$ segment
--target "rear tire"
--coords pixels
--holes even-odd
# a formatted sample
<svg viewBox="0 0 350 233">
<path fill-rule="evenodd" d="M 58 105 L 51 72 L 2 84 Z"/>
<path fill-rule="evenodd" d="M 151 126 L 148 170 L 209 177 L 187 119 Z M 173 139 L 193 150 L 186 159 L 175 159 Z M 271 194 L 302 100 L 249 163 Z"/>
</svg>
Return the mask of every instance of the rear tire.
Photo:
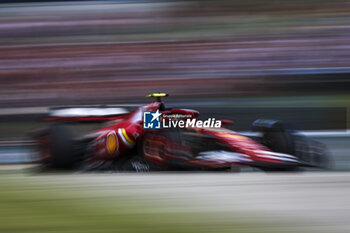
<svg viewBox="0 0 350 233">
<path fill-rule="evenodd" d="M 38 143 L 39 151 L 39 162 L 45 167 L 57 169 L 71 169 L 75 167 L 79 161 L 80 155 L 77 145 L 74 140 L 74 134 L 72 129 L 70 125 L 64 124 L 56 124 L 50 126 L 41 132 L 35 139 Z"/>
</svg>

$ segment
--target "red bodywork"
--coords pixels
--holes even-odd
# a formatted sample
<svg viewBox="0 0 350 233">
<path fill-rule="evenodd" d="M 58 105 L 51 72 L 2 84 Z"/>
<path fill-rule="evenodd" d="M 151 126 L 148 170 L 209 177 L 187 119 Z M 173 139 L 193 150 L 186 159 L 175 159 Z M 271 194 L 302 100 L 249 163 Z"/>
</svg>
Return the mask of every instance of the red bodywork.
<svg viewBox="0 0 350 233">
<path fill-rule="evenodd" d="M 237 165 L 242 165 L 256 167 L 266 167 L 293 166 L 299 164 L 294 156 L 280 153 L 273 152 L 266 147 L 249 138 L 230 130 L 224 128 L 216 129 L 194 128 L 189 128 L 184 130 L 183 134 L 190 133 L 194 133 L 204 142 L 214 142 L 222 145 L 223 149 L 217 150 L 210 150 L 202 152 L 207 155 L 202 155 L 194 150 L 190 143 L 172 140 L 170 136 L 158 134 L 154 131 L 144 139 L 143 152 L 144 157 L 161 167 L 169 167 L 172 163 L 196 167 L 217 169 L 220 168 L 228 168 Z M 146 142 L 150 145 L 145 146 Z"/>
<path fill-rule="evenodd" d="M 94 159 L 103 159 L 101 160 L 117 159 L 122 156 L 127 155 L 137 146 L 137 142 L 141 137 L 143 133 L 142 118 L 144 111 L 156 111 L 159 107 L 161 103 L 159 102 L 154 102 L 138 108 L 134 111 L 125 115 L 117 117 L 117 122 L 111 126 L 97 130 L 86 136 L 89 137 L 94 137 L 96 138 L 92 141 L 91 148 Z M 114 153 L 110 153 L 106 144 L 107 136 L 111 133 L 115 135 L 117 140 L 117 147 Z"/>
<path fill-rule="evenodd" d="M 221 146 L 219 150 L 209 148 L 208 150 L 199 152 L 192 149 L 191 142 L 182 139 L 174 140 L 171 135 L 164 133 L 162 129 L 152 129 L 154 130 L 143 129 L 143 112 L 148 111 L 156 111 L 161 108 L 162 102 L 157 101 L 138 108 L 134 111 L 121 116 L 114 117 L 115 123 L 111 126 L 97 130 L 87 135 L 86 138 L 91 138 L 88 149 L 93 160 L 116 160 L 137 151 L 147 161 L 160 167 L 169 168 L 174 164 L 180 164 L 185 166 L 207 168 L 222 168 L 240 165 L 256 166 L 295 165 L 298 163 L 295 156 L 272 152 L 264 146 L 253 140 L 228 129 L 224 128 L 189 128 L 180 130 L 180 135 L 191 138 L 196 138 L 195 141 L 209 145 L 213 144 Z M 188 115 L 192 118 L 199 116 L 197 111 L 185 109 L 176 109 L 160 111 L 164 114 L 181 114 Z M 111 134 L 115 136 L 116 140 L 116 144 L 115 149 L 111 150 L 108 146 L 107 139 Z M 83 120 L 86 118 L 74 119 L 69 120 Z M 103 118 L 110 120 L 110 118 Z"/>
</svg>

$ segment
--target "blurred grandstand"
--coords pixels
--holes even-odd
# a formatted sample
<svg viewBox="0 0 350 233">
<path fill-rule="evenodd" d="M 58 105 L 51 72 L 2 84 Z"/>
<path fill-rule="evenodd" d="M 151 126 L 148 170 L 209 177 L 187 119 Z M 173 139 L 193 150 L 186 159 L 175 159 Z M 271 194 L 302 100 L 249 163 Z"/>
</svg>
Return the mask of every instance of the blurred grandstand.
<svg viewBox="0 0 350 233">
<path fill-rule="evenodd" d="M 350 58 L 350 26 L 349 5 L 347 1 L 282 1 L 237 1 L 198 1 L 181 2 L 157 1 L 144 3 L 140 1 L 31 3 L 2 4 L 0 11 L 0 60 L 1 106 L 22 106 L 72 103 L 111 102 L 130 100 L 154 90 L 163 90 L 179 96 L 208 96 L 277 95 L 348 94 Z"/>
<path fill-rule="evenodd" d="M 237 107 L 340 107 L 344 109 L 334 119 L 334 112 L 330 111 L 325 118 L 331 128 L 346 128 L 346 108 L 349 104 L 350 40 L 350 18 L 348 1 L 337 0 L 333 1 L 318 0 L 312 1 L 259 1 L 255 0 L 241 1 L 230 0 L 222 1 L 143 1 L 73 2 L 61 1 L 57 2 L 1 1 L 0 17 L 0 114 L 6 108 L 47 106 L 67 104 L 92 104 L 144 102 L 143 95 L 155 91 L 169 92 L 173 100 L 186 104 L 190 100 L 214 105 L 219 102 L 233 111 Z M 319 114 L 315 113 L 309 116 L 309 122 L 313 121 Z M 6 113 L 6 119 L 0 119 L 3 123 L 10 118 Z M 294 115 L 304 117 L 301 111 Z M 341 124 L 333 125 L 342 118 Z M 2 132 L 10 129 L 3 127 Z"/>
</svg>

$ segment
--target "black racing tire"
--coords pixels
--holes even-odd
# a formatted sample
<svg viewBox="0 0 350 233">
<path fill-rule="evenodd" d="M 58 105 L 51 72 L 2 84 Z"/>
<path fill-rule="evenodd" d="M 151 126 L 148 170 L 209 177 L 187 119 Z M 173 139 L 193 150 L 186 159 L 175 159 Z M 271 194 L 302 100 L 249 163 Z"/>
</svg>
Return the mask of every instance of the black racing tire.
<svg viewBox="0 0 350 233">
<path fill-rule="evenodd" d="M 40 154 L 43 153 L 42 148 L 45 148 L 46 153 L 45 160 L 39 160 L 43 167 L 47 168 L 60 169 L 73 169 L 78 163 L 82 154 L 78 152 L 77 144 L 74 140 L 74 134 L 73 130 L 71 126 L 67 124 L 55 124 L 49 126 L 36 135 L 35 139 L 38 143 L 39 153 L 39 158 L 44 156 Z M 42 137 L 47 139 L 45 141 L 41 141 Z"/>
<path fill-rule="evenodd" d="M 53 164 L 55 168 L 70 169 L 74 167 L 76 160 L 75 162 L 74 153 L 74 145 L 73 132 L 71 128 L 67 125 L 53 125 L 51 128 L 52 145 L 53 149 L 52 153 L 53 157 Z"/>
<path fill-rule="evenodd" d="M 273 151 L 288 154 L 295 155 L 295 140 L 293 134 L 293 129 L 289 126 L 280 121 L 274 120 L 268 120 L 258 119 L 253 124 L 253 131 L 262 133 L 262 139 L 261 143 Z"/>
<path fill-rule="evenodd" d="M 296 156 L 296 142 L 295 138 L 293 134 L 294 131 L 292 127 L 283 123 L 283 122 L 275 120 L 270 120 L 260 119 L 253 122 L 253 131 L 262 133 L 262 137 L 260 142 L 271 150 L 275 152 L 293 155 Z M 266 172 L 297 172 L 302 171 L 300 167 L 296 165 L 290 166 L 282 166 L 264 167 L 260 167 L 260 169 Z"/>
</svg>

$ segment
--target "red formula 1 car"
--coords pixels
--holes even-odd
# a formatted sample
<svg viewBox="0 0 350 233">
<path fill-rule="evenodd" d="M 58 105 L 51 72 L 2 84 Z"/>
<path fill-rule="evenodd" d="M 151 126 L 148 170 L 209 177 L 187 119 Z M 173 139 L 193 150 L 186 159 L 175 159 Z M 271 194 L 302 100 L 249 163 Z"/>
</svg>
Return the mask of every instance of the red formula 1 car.
<svg viewBox="0 0 350 233">
<path fill-rule="evenodd" d="M 32 135 L 36 141 L 38 152 L 37 160 L 46 167 L 61 168 L 81 168 L 87 170 L 100 168 L 113 169 L 120 171 L 178 170 L 225 170 L 247 166 L 268 171 L 289 171 L 298 169 L 304 166 L 325 167 L 329 164 L 325 146 L 306 138 L 291 130 L 279 121 L 269 120 L 258 120 L 253 123 L 253 129 L 256 133 L 251 137 L 245 136 L 224 127 L 229 121 L 221 121 L 222 127 L 209 122 L 199 124 L 198 111 L 187 109 L 166 109 L 160 98 L 168 95 L 161 93 L 155 93 L 148 96 L 158 98 L 155 102 L 140 107 L 130 112 L 121 107 L 69 108 L 53 109 L 47 120 L 54 123 L 45 128 L 35 131 Z M 87 133 L 81 136 L 74 134 L 71 128 L 77 122 L 97 122 L 109 122 L 109 125 Z M 150 114 L 151 119 L 146 118 L 146 114 Z"/>
</svg>

